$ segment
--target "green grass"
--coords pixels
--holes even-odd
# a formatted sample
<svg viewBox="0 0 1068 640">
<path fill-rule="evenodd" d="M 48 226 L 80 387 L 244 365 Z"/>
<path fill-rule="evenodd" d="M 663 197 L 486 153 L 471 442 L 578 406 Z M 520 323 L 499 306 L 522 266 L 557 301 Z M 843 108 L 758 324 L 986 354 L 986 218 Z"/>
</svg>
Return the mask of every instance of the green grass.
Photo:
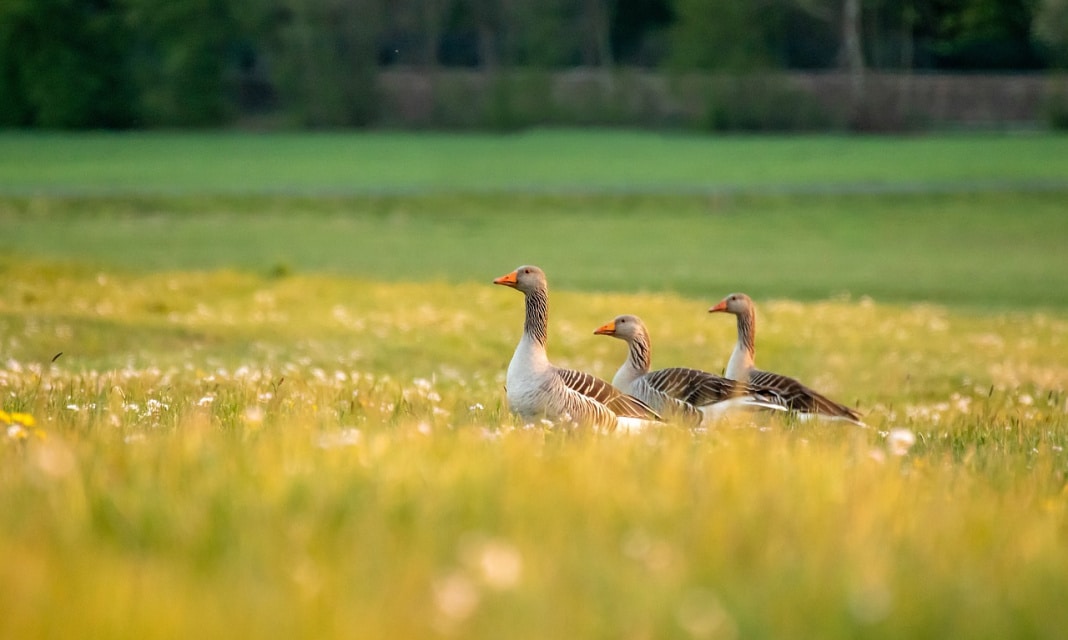
<svg viewBox="0 0 1068 640">
<path fill-rule="evenodd" d="M 977 136 L 920 138 L 691 138 L 619 133 L 541 132 L 522 136 L 172 134 L 0 135 L 0 637 L 215 638 L 766 638 L 1061 637 L 1068 622 L 1068 388 L 1068 216 L 1064 215 L 1065 138 Z M 489 281 L 526 261 L 546 267 L 551 286 L 550 355 L 555 362 L 609 378 L 624 357 L 624 344 L 591 333 L 620 312 L 640 314 L 652 331 L 654 365 L 722 369 L 735 338 L 731 320 L 705 310 L 728 291 L 747 290 L 759 304 L 758 360 L 860 408 L 871 428 L 793 421 L 774 416 L 736 417 L 703 432 L 667 425 L 632 436 L 518 422 L 504 406 L 504 372 L 521 330 L 522 297 Z M 906 453 L 893 446 L 902 432 L 916 437 Z"/>
<path fill-rule="evenodd" d="M 625 132 L 538 131 L 512 135 L 374 133 L 366 134 L 131 133 L 127 134 L 0 134 L 0 193 L 137 194 L 181 193 L 186 194 L 356 194 L 384 192 L 502 190 L 507 191 L 652 192 L 785 189 L 810 190 L 868 187 L 897 189 L 1003 187 L 1007 185 L 1068 184 L 1068 137 L 1052 135 L 969 135 L 902 138 L 807 136 L 789 137 L 705 137 Z"/>
<path fill-rule="evenodd" d="M 1068 232 L 1064 193 L 1005 193 L 921 195 L 755 196 L 716 198 L 697 196 L 552 196 L 438 195 L 332 199 L 244 197 L 95 198 L 0 198 L 0 252 L 10 257 L 69 260 L 108 267 L 157 270 L 238 268 L 260 273 L 327 272 L 391 281 L 486 282 L 504 267 L 535 262 L 553 274 L 554 287 L 595 291 L 674 291 L 710 303 L 729 292 L 741 289 L 759 298 L 823 299 L 844 294 L 890 302 L 930 302 L 978 307 L 1068 307 L 1068 253 L 1062 249 Z"/>
<path fill-rule="evenodd" d="M 538 263 L 552 272 L 558 287 L 598 291 L 672 291 L 707 300 L 739 288 L 757 296 L 812 300 L 847 294 L 891 302 L 929 301 L 956 305 L 1060 308 L 1068 304 L 1068 258 L 1062 248 L 1068 229 L 1062 206 L 1068 191 L 1068 137 L 1051 135 L 971 135 L 904 138 L 852 137 L 703 137 L 626 132 L 536 131 L 517 135 L 160 133 L 52 135 L 0 134 L 0 252 L 22 259 L 38 257 L 136 269 L 241 269 L 264 273 L 323 271 L 386 280 L 483 281 L 503 264 Z"/>
</svg>

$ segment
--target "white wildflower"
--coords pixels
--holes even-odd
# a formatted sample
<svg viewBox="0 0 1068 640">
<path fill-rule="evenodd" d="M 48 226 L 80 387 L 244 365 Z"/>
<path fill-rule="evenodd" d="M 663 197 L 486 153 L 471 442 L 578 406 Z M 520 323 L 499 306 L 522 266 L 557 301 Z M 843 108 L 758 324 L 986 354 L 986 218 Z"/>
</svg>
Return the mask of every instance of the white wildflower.
<svg viewBox="0 0 1068 640">
<path fill-rule="evenodd" d="M 158 414 L 169 409 L 169 405 L 156 399 L 150 399 L 146 401 L 145 411 L 145 415 L 153 415 Z"/>
<path fill-rule="evenodd" d="M 77 461 L 74 453 L 60 443 L 48 442 L 43 446 L 38 448 L 34 454 L 34 461 L 38 469 L 46 476 L 53 478 L 61 478 L 69 475 L 76 469 Z"/>
<path fill-rule="evenodd" d="M 354 446 L 362 443 L 363 439 L 362 432 L 355 428 L 347 428 L 337 432 L 325 433 L 319 436 L 317 444 L 320 448 L 328 449 L 349 446 Z"/>
<path fill-rule="evenodd" d="M 727 639 L 736 638 L 738 634 L 737 625 L 733 618 L 713 592 L 703 589 L 691 589 L 683 595 L 676 609 L 676 622 L 691 636 L 699 639 L 708 638 Z"/>
<path fill-rule="evenodd" d="M 252 405 L 246 408 L 244 412 L 244 420 L 250 425 L 259 425 L 263 422 L 265 415 L 264 411 L 260 406 Z"/>
<path fill-rule="evenodd" d="M 887 436 L 887 443 L 889 451 L 892 455 L 899 456 L 903 456 L 907 454 L 916 441 L 915 435 L 911 430 L 904 428 L 895 428 L 890 430 Z"/>
<path fill-rule="evenodd" d="M 433 596 L 435 604 L 439 612 L 452 621 L 463 621 L 473 614 L 480 604 L 481 596 L 474 582 L 461 572 L 455 571 L 435 581 L 433 585 Z"/>
<path fill-rule="evenodd" d="M 488 587 L 497 590 L 503 590 L 515 587 L 521 579 L 523 566 L 523 561 L 520 553 L 509 541 L 498 539 L 489 539 L 478 545 L 474 558 L 476 566 L 483 581 Z"/>
</svg>

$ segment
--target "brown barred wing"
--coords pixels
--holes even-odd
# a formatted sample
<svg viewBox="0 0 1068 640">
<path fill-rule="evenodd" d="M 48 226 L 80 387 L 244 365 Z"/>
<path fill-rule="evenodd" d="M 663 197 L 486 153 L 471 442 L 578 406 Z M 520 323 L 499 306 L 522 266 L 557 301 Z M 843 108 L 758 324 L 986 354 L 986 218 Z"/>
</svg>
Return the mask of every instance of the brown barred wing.
<svg viewBox="0 0 1068 640">
<path fill-rule="evenodd" d="M 769 389 L 780 396 L 790 410 L 802 413 L 818 414 L 830 417 L 842 418 L 861 424 L 860 415 L 852 409 L 834 401 L 806 386 L 796 379 L 780 374 L 755 369 L 750 372 L 748 382 L 752 387 Z"/>
<path fill-rule="evenodd" d="M 634 397 L 623 393 L 607 382 L 588 373 L 567 369 L 556 369 L 557 376 L 567 388 L 597 403 L 606 407 L 618 416 L 636 418 L 657 421 L 661 419 L 657 412 L 640 400 Z"/>
<path fill-rule="evenodd" d="M 666 419 L 676 421 L 693 426 L 697 426 L 701 423 L 703 415 L 698 408 L 666 393 L 652 384 L 651 385 L 647 375 L 634 381 L 628 390 L 631 395 L 646 403 Z"/>
<path fill-rule="evenodd" d="M 645 376 L 645 380 L 656 389 L 671 397 L 698 407 L 716 403 L 739 396 L 747 395 L 744 386 L 733 381 L 704 371 L 686 368 L 665 368 L 650 373 Z"/>
</svg>

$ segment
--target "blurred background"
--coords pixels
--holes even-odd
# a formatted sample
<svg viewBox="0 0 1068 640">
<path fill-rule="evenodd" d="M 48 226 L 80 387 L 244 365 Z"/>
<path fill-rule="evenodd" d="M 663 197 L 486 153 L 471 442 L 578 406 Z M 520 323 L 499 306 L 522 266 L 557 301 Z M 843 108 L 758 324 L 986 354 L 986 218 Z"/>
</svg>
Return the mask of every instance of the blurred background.
<svg viewBox="0 0 1068 640">
<path fill-rule="evenodd" d="M 530 126 L 598 125 L 716 131 L 784 131 L 807 130 L 904 131 L 951 127 L 1068 127 L 1068 81 L 1061 71 L 1068 63 L 1068 0 L 45 0 L 5 0 L 0 3 L 0 126 L 11 128 L 127 128 L 226 127 L 281 129 L 362 127 L 508 130 Z"/>
</svg>

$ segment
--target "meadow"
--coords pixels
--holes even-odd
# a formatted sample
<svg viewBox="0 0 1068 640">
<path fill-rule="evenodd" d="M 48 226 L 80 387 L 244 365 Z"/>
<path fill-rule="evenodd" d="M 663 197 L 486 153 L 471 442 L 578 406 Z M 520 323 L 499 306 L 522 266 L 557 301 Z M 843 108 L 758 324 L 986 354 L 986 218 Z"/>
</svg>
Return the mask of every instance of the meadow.
<svg viewBox="0 0 1068 640">
<path fill-rule="evenodd" d="M 578 193 L 726 193 L 742 190 L 816 192 L 827 190 L 896 191 L 981 189 L 1022 187 L 1064 189 L 1068 180 L 1068 136 L 1047 134 L 973 134 L 903 137 L 793 136 L 709 136 L 621 131 L 536 130 L 512 134 L 386 133 L 256 134 L 242 133 L 129 133 L 25 134 L 0 132 L 0 194 L 41 193 L 74 195 L 249 194 L 332 196 L 429 192 Z"/>
<path fill-rule="evenodd" d="M 609 132 L 539 132 L 517 136 L 366 135 L 255 136 L 250 134 L 0 135 L 0 637 L 523 638 L 1060 637 L 1068 622 L 1068 394 L 1067 138 L 1041 135 L 890 138 L 691 138 Z M 731 320 L 705 311 L 725 293 L 745 289 L 758 303 L 758 362 L 802 379 L 862 411 L 869 428 L 741 415 L 696 432 L 671 424 L 628 435 L 518 422 L 504 405 L 503 374 L 522 328 L 522 296 L 489 282 L 524 262 L 544 266 L 551 284 L 550 357 L 609 379 L 626 354 L 622 343 L 591 332 L 619 313 L 639 313 L 652 331 L 654 365 L 722 369 L 735 338 Z"/>
</svg>

